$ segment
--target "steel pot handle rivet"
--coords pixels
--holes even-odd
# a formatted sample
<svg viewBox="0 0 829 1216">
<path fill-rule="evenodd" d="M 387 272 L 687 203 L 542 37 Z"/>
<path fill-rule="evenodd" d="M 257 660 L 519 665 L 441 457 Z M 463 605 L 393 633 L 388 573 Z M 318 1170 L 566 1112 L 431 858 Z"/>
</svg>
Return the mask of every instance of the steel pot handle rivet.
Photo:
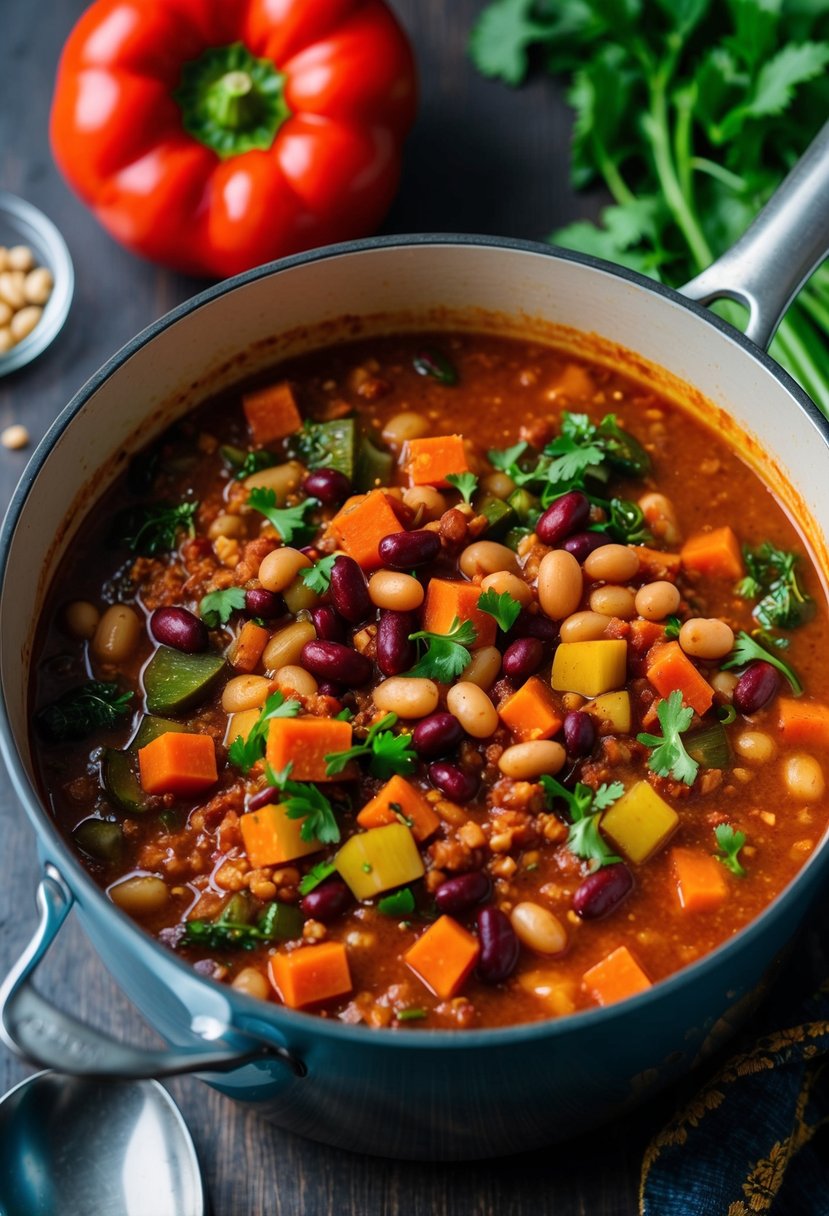
<svg viewBox="0 0 829 1216">
<path fill-rule="evenodd" d="M 305 1065 L 286 1048 L 268 1042 L 243 1051 L 224 1048 L 174 1048 L 167 1050 L 138 1049 L 119 1043 L 57 1008 L 35 991 L 32 982 L 35 971 L 56 937 L 74 902 L 72 893 L 56 866 L 48 862 L 36 894 L 40 920 L 34 935 L 0 987 L 0 1039 L 12 1050 L 42 1067 L 77 1076 L 131 1079 L 162 1078 L 192 1072 L 227 1072 L 253 1060 L 279 1059 L 299 1077 L 307 1073 Z"/>
</svg>

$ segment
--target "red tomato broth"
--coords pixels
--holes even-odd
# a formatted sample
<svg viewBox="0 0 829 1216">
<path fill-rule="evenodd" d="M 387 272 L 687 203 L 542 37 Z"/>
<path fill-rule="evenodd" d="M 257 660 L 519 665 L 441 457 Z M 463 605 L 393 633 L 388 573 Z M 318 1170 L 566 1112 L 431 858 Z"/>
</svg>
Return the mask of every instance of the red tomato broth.
<svg viewBox="0 0 829 1216">
<path fill-rule="evenodd" d="M 32 696 L 41 707 L 86 676 L 84 647 L 67 639 L 60 617 L 68 600 L 84 599 L 103 607 L 102 586 L 116 600 L 119 583 L 137 577 L 145 612 L 163 604 L 195 605 L 216 571 L 228 570 L 231 586 L 255 580 L 257 563 L 240 551 L 244 569 L 219 566 L 206 530 L 225 506 L 237 506 L 241 495 L 217 450 L 219 442 L 251 447 L 240 399 L 251 387 L 290 380 L 304 416 L 337 411 L 339 401 L 356 410 L 379 445 L 384 422 L 404 410 L 425 416 L 429 435 L 462 434 L 473 441 L 476 456 L 517 443 L 519 426 L 542 429 L 565 409 L 588 413 L 596 422 L 609 411 L 649 449 L 654 468 L 647 484 L 613 476 L 613 492 L 634 500 L 647 488 L 656 489 L 673 501 L 684 540 L 708 525 L 731 522 L 741 543 L 770 542 L 799 554 L 802 581 L 819 606 L 814 620 L 791 632 L 786 658 L 803 677 L 807 697 L 829 700 L 829 666 L 823 644 L 826 610 L 821 583 L 794 525 L 738 453 L 681 408 L 616 372 L 538 344 L 488 336 L 439 334 L 367 339 L 297 358 L 209 401 L 169 432 L 159 445 L 163 470 L 153 483 L 151 499 L 178 501 L 187 489 L 199 500 L 195 539 L 181 544 L 184 561 L 135 558 L 105 545 L 112 519 L 130 497 L 122 479 L 105 495 L 64 558 L 49 595 L 36 648 Z M 512 857 L 516 872 L 494 876 L 494 901 L 509 906 L 530 899 L 553 911 L 567 930 L 568 948 L 562 956 L 544 956 L 522 946 L 518 967 L 506 984 L 488 987 L 472 975 L 455 1001 L 440 1003 L 405 965 L 401 958 L 433 920 L 388 918 L 366 903 L 325 927 L 325 940 L 346 941 L 353 993 L 322 1006 L 320 1013 L 381 1026 L 394 1022 L 392 1009 L 420 1008 L 429 1014 L 417 1026 L 488 1026 L 535 1020 L 594 1004 L 580 977 L 623 944 L 654 983 L 715 948 L 755 917 L 795 874 L 823 836 L 829 801 L 798 804 L 787 791 L 780 769 L 788 750 L 776 735 L 776 698 L 768 708 L 727 728 L 732 742 L 745 728 L 775 735 L 777 758 L 758 766 L 733 757 L 732 775 L 709 793 L 672 789 L 664 797 L 680 816 L 680 830 L 652 858 L 633 868 L 636 889 L 617 911 L 601 921 L 581 921 L 570 909 L 571 896 L 586 872 L 558 837 L 489 857 L 492 865 Z M 145 928 L 175 946 L 181 921 L 195 910 L 204 920 L 216 915 L 242 879 L 238 830 L 226 812 L 245 813 L 239 771 L 222 763 L 226 720 L 218 690 L 178 721 L 213 736 L 220 748 L 219 785 L 198 803 L 164 795 L 147 815 L 115 815 L 126 831 L 123 857 L 116 865 L 83 859 L 104 887 L 135 871 L 160 874 L 168 885 L 168 903 L 140 918 Z M 101 789 L 94 759 L 95 742 L 122 748 L 133 732 L 125 726 L 79 743 L 48 745 L 34 736 L 39 774 L 58 823 L 67 836 L 91 814 L 115 814 Z M 691 915 L 681 908 L 671 863 L 671 845 L 714 852 L 713 824 L 719 815 L 747 834 L 746 879 L 727 874 L 728 898 L 716 909 Z M 751 602 L 735 598 L 731 581 L 704 579 L 683 585 L 694 592 L 693 615 L 723 617 L 736 628 L 752 629 Z M 251 964 L 265 971 L 272 944 L 253 951 L 177 947 L 201 969 L 227 981 Z M 459 371 L 459 384 L 450 388 L 414 371 L 411 358 L 426 344 L 446 350 Z M 589 784 L 622 779 L 627 786 L 647 775 L 642 755 L 626 761 L 616 748 L 614 763 L 586 761 Z M 330 850 L 279 867 L 259 885 L 286 902 L 296 901 L 296 879 Z M 356 829 L 356 815 L 384 783 L 363 773 L 359 783 L 337 782 L 338 789 L 357 791 L 351 810 L 338 815 L 344 842 Z M 485 795 L 503 777 L 486 754 L 493 739 L 476 746 L 485 777 L 479 798 L 462 808 L 471 823 L 488 824 Z M 124 687 L 135 687 L 134 707 L 140 708 L 139 673 L 154 647 L 143 634 L 136 652 L 116 668 Z M 578 390 L 586 377 L 567 368 L 585 368 L 596 389 L 588 399 L 555 391 L 562 377 Z M 437 861 L 429 852 L 442 836 L 421 844 L 421 853 L 436 869 L 441 855 L 453 862 L 454 827 Z M 534 972 L 559 989 L 556 998 L 544 999 L 526 989 Z M 457 578 L 447 554 L 429 571 Z M 160 810 L 172 814 L 176 830 L 161 830 Z M 91 662 L 96 678 L 109 678 L 116 670 Z M 425 792 L 432 789 L 423 772 L 412 780 Z M 517 741 L 499 727 L 495 745 Z M 474 909 L 456 919 L 474 930 Z M 549 660 L 536 673 L 549 687 Z M 637 708 L 631 738 L 642 729 Z M 246 533 L 254 541 L 260 516 Z M 273 631 L 288 621 L 265 623 Z M 395 480 L 406 482 L 404 465 Z"/>
</svg>

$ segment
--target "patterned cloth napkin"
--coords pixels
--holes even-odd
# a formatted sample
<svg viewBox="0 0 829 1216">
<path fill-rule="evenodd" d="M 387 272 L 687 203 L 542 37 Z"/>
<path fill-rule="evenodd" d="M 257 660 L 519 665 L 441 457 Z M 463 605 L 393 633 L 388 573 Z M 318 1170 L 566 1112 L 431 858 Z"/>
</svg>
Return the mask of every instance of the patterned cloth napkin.
<svg viewBox="0 0 829 1216">
<path fill-rule="evenodd" d="M 736 1043 L 736 1051 L 704 1083 L 652 1140 L 643 1159 L 640 1192 L 640 1216 L 829 1216 L 829 899 L 824 898 L 767 1003 Z"/>
</svg>

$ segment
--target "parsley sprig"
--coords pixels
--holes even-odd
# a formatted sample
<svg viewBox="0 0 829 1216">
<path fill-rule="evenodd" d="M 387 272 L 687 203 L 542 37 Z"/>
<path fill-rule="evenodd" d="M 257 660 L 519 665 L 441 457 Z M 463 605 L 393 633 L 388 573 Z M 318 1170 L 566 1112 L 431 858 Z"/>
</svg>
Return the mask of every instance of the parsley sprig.
<svg viewBox="0 0 829 1216">
<path fill-rule="evenodd" d="M 371 726 L 363 741 L 342 752 L 331 753 L 325 756 L 327 776 L 335 776 L 342 772 L 352 760 L 368 758 L 370 773 L 383 780 L 387 780 L 394 774 L 407 775 L 413 772 L 417 764 L 417 756 L 411 747 L 411 735 L 407 733 L 395 734 L 391 729 L 399 719 L 396 713 L 389 713 Z"/>
<path fill-rule="evenodd" d="M 476 475 L 470 472 L 466 472 L 458 474 L 447 474 L 446 481 L 461 494 L 463 501 L 468 504 L 476 490 L 478 485 L 478 479 Z"/>
<path fill-rule="evenodd" d="M 245 608 L 246 596 L 244 588 L 238 587 L 230 587 L 211 592 L 204 596 L 199 603 L 199 613 L 206 626 L 212 630 L 227 623 L 234 612 Z"/>
<path fill-rule="evenodd" d="M 340 841 L 340 829 L 331 803 L 316 784 L 291 780 L 290 775 L 293 765 L 292 761 L 277 773 L 266 764 L 266 778 L 279 792 L 279 797 L 288 818 L 304 820 L 300 828 L 300 835 L 303 841 L 318 841 L 323 844 L 336 843 Z"/>
<path fill-rule="evenodd" d="M 746 876 L 746 871 L 739 858 L 739 854 L 746 842 L 746 836 L 744 832 L 736 830 L 729 823 L 718 824 L 714 829 L 714 833 L 717 845 L 716 858 L 728 869 L 738 877 Z"/>
<path fill-rule="evenodd" d="M 796 553 L 779 549 L 770 542 L 764 542 L 754 550 L 745 545 L 743 551 L 747 574 L 735 587 L 735 594 L 741 598 L 758 600 L 751 613 L 762 628 L 794 629 L 812 619 L 816 610 L 814 601 L 800 585 L 797 567 L 800 558 Z"/>
<path fill-rule="evenodd" d="M 230 746 L 228 756 L 230 763 L 247 773 L 265 754 L 268 725 L 275 718 L 295 717 L 301 710 L 301 703 L 295 699 L 286 700 L 281 692 L 275 691 L 266 700 L 256 721 L 246 737 L 239 735 Z"/>
<path fill-rule="evenodd" d="M 326 594 L 329 589 L 332 569 L 336 559 L 336 553 L 319 560 L 315 564 L 300 571 L 300 576 L 304 584 L 320 596 Z"/>
<path fill-rule="evenodd" d="M 120 518 L 119 526 L 123 527 L 122 541 L 132 551 L 145 556 L 154 556 L 160 553 L 173 551 L 182 532 L 192 537 L 195 533 L 194 518 L 200 503 L 193 501 L 176 504 L 165 502 L 129 511 L 126 516 Z"/>
<path fill-rule="evenodd" d="M 775 638 L 761 630 L 755 630 L 751 636 L 743 630 L 736 635 L 734 648 L 722 666 L 722 669 L 741 668 L 755 661 L 767 662 L 778 669 L 787 680 L 794 696 L 800 696 L 803 692 L 803 686 L 796 673 L 775 651 L 786 647 L 787 639 Z"/>
<path fill-rule="evenodd" d="M 409 635 L 409 640 L 426 642 L 426 650 L 407 675 L 414 677 L 430 678 L 440 683 L 451 683 L 458 678 L 471 661 L 470 648 L 477 639 L 477 632 L 471 621 L 460 622 L 459 618 L 455 616 L 446 635 L 424 630 L 418 631 Z"/>
<path fill-rule="evenodd" d="M 481 593 L 477 603 L 478 609 L 495 619 L 500 629 L 504 632 L 508 632 L 515 623 L 521 611 L 521 604 L 517 601 L 507 592 L 497 593 L 493 588 Z"/>
<path fill-rule="evenodd" d="M 277 531 L 282 542 L 289 545 L 296 538 L 304 541 L 310 539 L 316 530 L 316 526 L 308 522 L 305 517 L 307 512 L 319 506 L 318 499 L 308 498 L 293 507 L 279 508 L 276 503 L 276 495 L 274 489 L 257 487 L 251 490 L 248 499 L 248 505 L 265 516 Z"/>
<path fill-rule="evenodd" d="M 116 683 L 91 681 L 64 694 L 55 701 L 41 709 L 36 716 L 37 725 L 44 736 L 55 743 L 83 739 L 95 729 L 110 729 L 116 726 L 129 712 L 133 691 L 120 692 Z"/>
<path fill-rule="evenodd" d="M 555 799 L 560 799 L 567 804 L 570 820 L 566 845 L 575 856 L 587 862 L 591 872 L 603 867 L 620 861 L 620 857 L 612 853 L 599 831 L 600 814 L 621 797 L 625 790 L 622 782 L 604 783 L 595 790 L 586 784 L 577 783 L 571 792 L 554 777 L 543 775 L 540 779 L 549 806 L 553 807 Z"/>
<path fill-rule="evenodd" d="M 637 734 L 637 741 L 652 749 L 647 766 L 660 777 L 671 777 L 689 786 L 695 781 L 700 766 L 686 751 L 681 736 L 690 726 L 695 711 L 690 707 L 683 707 L 681 691 L 673 690 L 667 700 L 661 700 L 657 707 L 657 716 L 663 732 L 662 736 L 645 733 Z"/>
</svg>

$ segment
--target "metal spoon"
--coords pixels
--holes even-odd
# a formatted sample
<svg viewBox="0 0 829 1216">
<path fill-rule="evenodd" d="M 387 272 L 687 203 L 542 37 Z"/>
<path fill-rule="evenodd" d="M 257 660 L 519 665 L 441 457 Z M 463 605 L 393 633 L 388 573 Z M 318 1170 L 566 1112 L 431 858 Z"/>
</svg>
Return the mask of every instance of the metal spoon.
<svg viewBox="0 0 829 1216">
<path fill-rule="evenodd" d="M 28 1077 L 0 1099 L 0 1216 L 142 1216 L 206 1216 L 206 1199 L 195 1148 L 181 1114 L 166 1090 L 156 1081 L 102 1081 L 71 1077 L 47 1071 Z"/>
</svg>

